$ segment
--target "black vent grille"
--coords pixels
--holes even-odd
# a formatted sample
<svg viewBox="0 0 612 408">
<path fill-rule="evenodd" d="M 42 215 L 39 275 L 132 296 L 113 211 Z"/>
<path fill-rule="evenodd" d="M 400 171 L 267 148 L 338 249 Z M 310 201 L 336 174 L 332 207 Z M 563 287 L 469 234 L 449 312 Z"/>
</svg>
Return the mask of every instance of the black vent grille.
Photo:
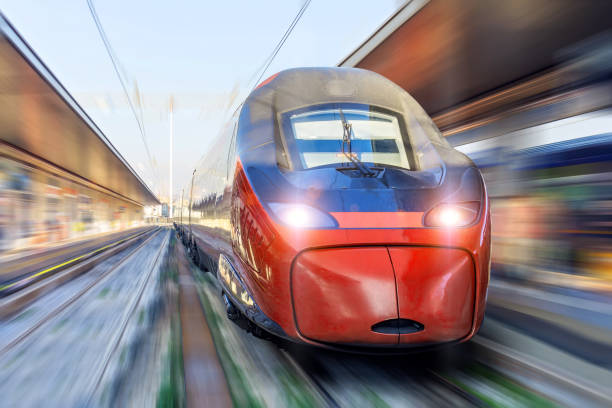
<svg viewBox="0 0 612 408">
<path fill-rule="evenodd" d="M 378 333 L 387 334 L 408 334 L 418 332 L 424 330 L 424 325 L 418 322 L 408 319 L 390 319 L 374 324 L 371 328 L 371 330 Z"/>
</svg>

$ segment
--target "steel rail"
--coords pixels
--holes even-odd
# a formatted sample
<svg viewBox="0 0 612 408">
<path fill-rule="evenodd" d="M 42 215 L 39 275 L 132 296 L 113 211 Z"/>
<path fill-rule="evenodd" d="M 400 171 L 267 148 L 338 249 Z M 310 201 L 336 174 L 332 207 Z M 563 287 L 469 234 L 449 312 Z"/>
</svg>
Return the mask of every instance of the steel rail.
<svg viewBox="0 0 612 408">
<path fill-rule="evenodd" d="M 129 322 L 133 317 L 143 295 L 144 291 L 148 285 L 154 270 L 156 270 L 159 264 L 161 255 L 167 247 L 167 243 L 170 237 L 170 233 L 167 233 L 155 256 L 155 259 L 151 267 L 147 272 L 147 275 L 138 289 L 137 295 L 132 303 L 128 312 L 125 316 L 118 333 L 111 342 L 112 346 L 107 350 L 102 368 L 97 376 L 95 383 L 85 406 L 90 406 L 92 405 L 91 401 L 102 381 L 110 363 L 118 348 L 124 335 Z M 151 239 L 152 237 L 142 244 L 143 245 Z"/>
<path fill-rule="evenodd" d="M 336 408 L 341 406 L 329 392 L 325 388 L 318 379 L 317 379 L 300 365 L 285 349 L 279 348 L 279 352 L 286 359 L 289 364 L 302 378 L 308 384 L 319 392 L 320 396 L 324 403 L 324 406 Z"/>
<path fill-rule="evenodd" d="M 51 276 L 65 269 L 65 267 L 76 265 L 80 262 L 87 260 L 96 255 L 130 240 L 135 239 L 152 231 L 148 229 L 120 239 L 116 241 L 103 245 L 102 247 L 96 248 L 55 265 L 51 266 L 37 272 L 28 273 L 0 286 L 0 297 L 4 297 L 9 295 L 36 283 L 41 281 L 44 277 Z M 61 256 L 62 252 L 68 252 L 73 248 L 68 248 L 57 254 L 50 253 L 45 257 Z"/>
<path fill-rule="evenodd" d="M 144 246 L 160 233 L 160 229 L 153 231 L 150 237 L 149 237 L 125 256 L 117 263 L 105 271 L 93 281 L 80 290 L 64 302 L 41 318 L 34 324 L 20 334 L 3 347 L 0 351 L 0 357 L 25 339 L 50 320 L 66 309 L 84 295 L 108 276 L 114 271 L 124 264 Z"/>
</svg>

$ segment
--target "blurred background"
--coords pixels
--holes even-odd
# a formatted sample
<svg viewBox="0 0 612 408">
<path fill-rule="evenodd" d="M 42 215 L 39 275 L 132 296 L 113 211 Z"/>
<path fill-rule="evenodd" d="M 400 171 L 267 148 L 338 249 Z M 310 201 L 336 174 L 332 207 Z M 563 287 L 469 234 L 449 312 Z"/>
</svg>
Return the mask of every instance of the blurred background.
<svg viewBox="0 0 612 408">
<path fill-rule="evenodd" d="M 233 405 L 427 406 L 431 405 L 532 406 L 611 405 L 612 361 L 612 14 L 612 1 L 547 0 L 535 1 L 444 0 L 300 2 L 123 2 L 4 0 L 0 2 L 0 222 L 0 293 L 3 298 L 26 287 L 59 265 L 171 221 L 173 213 L 184 207 L 192 170 L 233 110 L 258 82 L 281 69 L 297 66 L 340 66 L 366 68 L 382 74 L 409 92 L 428 112 L 449 142 L 480 166 L 491 201 L 493 239 L 491 281 L 485 325 L 471 344 L 400 360 L 347 356 L 290 348 L 286 351 L 238 332 L 224 317 L 222 305 L 203 300 L 204 312 L 227 384 Z M 101 399 L 54 399 L 53 405 L 184 404 L 191 391 L 175 368 L 159 369 L 134 387 L 144 393 L 109 392 L 119 382 L 105 367 L 97 384 L 116 384 L 107 388 L 76 382 Z M 12 355 L 38 319 L 17 321 L 0 312 L 2 382 L 11 402 L 35 405 L 45 399 L 19 399 L 32 382 L 31 362 L 40 359 L 35 350 L 17 365 Z M 176 361 L 173 319 L 181 319 L 170 305 L 151 315 L 150 326 L 158 348 L 170 351 L 147 354 L 149 360 Z M 176 255 L 158 266 L 159 271 L 187 268 Z M 172 305 L 172 283 L 166 282 L 153 292 Z M 214 282 L 200 278 L 200 296 L 213 298 Z M 62 355 L 40 349 L 46 364 L 56 365 Z M 59 374 L 47 376 L 50 390 L 64 386 Z M 176 378 L 167 387 L 184 390 L 163 394 L 164 376 Z M 45 398 L 44 387 L 35 396 Z"/>
</svg>

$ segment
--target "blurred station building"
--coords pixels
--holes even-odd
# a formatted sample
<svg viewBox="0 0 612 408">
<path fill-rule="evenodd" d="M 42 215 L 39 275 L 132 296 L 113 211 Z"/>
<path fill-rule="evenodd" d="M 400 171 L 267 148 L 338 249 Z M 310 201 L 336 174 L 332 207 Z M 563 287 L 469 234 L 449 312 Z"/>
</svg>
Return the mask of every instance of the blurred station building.
<svg viewBox="0 0 612 408">
<path fill-rule="evenodd" d="M 341 62 L 340 66 L 364 68 L 380 73 L 408 91 L 422 104 L 450 143 L 471 157 L 483 172 L 492 203 L 493 247 L 493 273 L 511 280 L 585 288 L 612 288 L 612 19 L 612 2 L 559 0 L 490 2 L 474 0 L 414 0 L 406 3 L 362 44 Z"/>
<path fill-rule="evenodd" d="M 49 244 L 105 232 L 121 230 L 145 223 L 143 206 L 160 204 L 155 196 L 74 99 L 5 18 L 0 16 L 0 253 Z"/>
</svg>

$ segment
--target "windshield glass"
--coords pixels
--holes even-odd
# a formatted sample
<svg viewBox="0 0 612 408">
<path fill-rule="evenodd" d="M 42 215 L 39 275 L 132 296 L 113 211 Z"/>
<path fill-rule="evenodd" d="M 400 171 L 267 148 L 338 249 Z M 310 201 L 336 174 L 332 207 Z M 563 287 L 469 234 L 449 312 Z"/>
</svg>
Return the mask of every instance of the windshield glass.
<svg viewBox="0 0 612 408">
<path fill-rule="evenodd" d="M 397 113 L 380 108 L 358 104 L 328 104 L 303 108 L 283 115 L 283 129 L 285 146 L 295 170 L 302 170 L 326 166 L 352 166 L 350 156 L 361 162 L 376 166 L 392 167 L 414 171 L 427 169 L 440 164 L 439 158 L 416 120 L 409 120 L 407 131 L 403 118 Z M 350 141 L 343 140 L 344 130 L 343 119 L 350 127 Z"/>
<path fill-rule="evenodd" d="M 347 107 L 327 107 L 290 114 L 288 117 L 290 134 L 288 146 L 299 168 L 306 169 L 334 164 L 351 163 L 349 155 L 363 162 L 413 169 L 414 163 L 412 152 L 407 150 L 398 121 L 398 117 L 393 114 Z M 341 113 L 352 128 L 350 144 L 345 143 L 343 150 L 343 137 L 344 131 Z"/>
</svg>

